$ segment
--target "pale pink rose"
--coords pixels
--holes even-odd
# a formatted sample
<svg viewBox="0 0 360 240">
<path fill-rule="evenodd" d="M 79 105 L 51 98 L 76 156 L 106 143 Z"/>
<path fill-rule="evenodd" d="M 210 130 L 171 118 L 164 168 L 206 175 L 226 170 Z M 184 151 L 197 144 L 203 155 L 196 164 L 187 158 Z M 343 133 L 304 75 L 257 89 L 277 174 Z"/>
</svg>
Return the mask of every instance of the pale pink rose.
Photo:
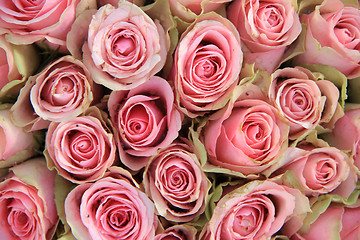
<svg viewBox="0 0 360 240">
<path fill-rule="evenodd" d="M 159 149 L 167 147 L 171 142 L 177 138 L 181 125 L 182 120 L 179 111 L 175 108 L 174 101 L 174 96 L 171 87 L 167 81 L 159 77 L 152 77 L 149 81 L 135 88 L 128 91 L 113 91 L 110 95 L 108 103 L 108 108 L 112 122 L 117 132 L 117 142 L 121 160 L 126 166 L 135 171 L 145 167 L 150 157 L 156 154 Z"/>
<path fill-rule="evenodd" d="M 235 102 L 233 106 L 229 103 L 224 109 L 219 119 L 210 119 L 202 132 L 203 140 L 208 156 L 208 161 L 212 164 L 223 168 L 242 173 L 244 175 L 258 174 L 277 162 L 288 146 L 288 135 L 289 127 L 285 119 L 281 117 L 276 108 L 263 101 L 255 99 L 246 99 Z"/>
<path fill-rule="evenodd" d="M 183 142 L 176 141 L 168 147 L 162 150 L 150 160 L 144 173 L 143 182 L 145 190 L 149 197 L 153 200 L 158 213 L 166 219 L 175 222 L 189 222 L 203 213 L 205 209 L 207 195 L 210 187 L 210 183 L 205 174 L 202 170 L 198 159 L 191 146 Z"/>
<path fill-rule="evenodd" d="M 289 148 L 287 152 L 284 154 L 284 158 L 281 160 L 284 164 L 276 173 L 278 174 L 283 173 L 289 170 L 297 177 L 306 196 L 317 196 L 320 194 L 333 193 L 338 194 L 345 198 L 349 196 L 352 193 L 356 186 L 356 178 L 352 163 L 347 155 L 338 149 L 333 147 L 319 147 L 307 146 L 303 148 Z"/>
<path fill-rule="evenodd" d="M 225 6 L 226 3 L 232 1 L 230 0 L 169 0 L 169 3 L 172 14 L 182 20 L 182 21 L 189 22 L 189 23 L 194 21 L 198 15 L 205 13 L 206 13 L 217 10 L 220 6 Z"/>
<path fill-rule="evenodd" d="M 94 14 L 89 27 L 87 42 L 83 46 L 83 56 L 85 65 L 89 68 L 95 82 L 103 85 L 113 90 L 127 90 L 135 87 L 145 82 L 151 77 L 161 70 L 165 63 L 167 52 L 164 30 L 158 21 L 154 21 L 142 10 L 134 4 L 124 1 L 116 8 L 109 4 L 102 7 Z"/>
<path fill-rule="evenodd" d="M 173 226 L 168 228 L 162 233 L 156 235 L 154 239 L 155 240 L 195 240 L 197 231 L 196 228 L 193 227 L 188 225 L 175 225 Z"/>
<path fill-rule="evenodd" d="M 0 32 L 5 32 L 9 41 L 15 44 L 30 44 L 44 39 L 53 47 L 60 47 L 60 51 L 67 51 L 65 42 L 67 33 L 70 29 L 72 24 L 75 20 L 76 16 L 87 8 L 96 8 L 96 0 L 70 0 L 66 1 L 60 0 L 38 0 L 34 1 L 20 0 L 18 1 L 1 1 L 0 6 Z"/>
<path fill-rule="evenodd" d="M 0 168 L 9 167 L 14 164 L 21 162 L 35 155 L 35 149 L 38 148 L 37 143 L 35 137 L 32 133 L 27 132 L 21 127 L 15 125 L 13 120 L 11 117 L 9 108 L 11 107 L 7 105 L 0 105 L 0 162 Z"/>
<path fill-rule="evenodd" d="M 65 201 L 65 209 L 66 219 L 72 230 L 73 235 L 79 240 L 87 240 L 91 239 L 95 240 L 106 239 L 141 240 L 154 239 L 156 227 L 158 223 L 153 204 L 146 195 L 125 178 L 121 177 L 114 177 L 110 175 L 103 178 L 93 183 L 83 183 L 74 188 L 68 195 Z"/>
<path fill-rule="evenodd" d="M 105 116 L 96 107 L 90 107 L 84 116 L 80 116 L 60 123 L 52 122 L 49 126 L 46 137 L 46 157 L 49 165 L 54 166 L 59 174 L 66 179 L 75 183 L 94 181 L 102 177 L 107 169 L 113 164 L 116 157 L 116 146 L 114 137 L 110 130 Z"/>
<path fill-rule="evenodd" d="M 211 218 L 203 232 L 203 239 L 210 240 L 218 240 L 247 239 L 249 240 L 268 239 L 282 228 L 284 224 L 289 223 L 294 219 L 307 212 L 309 208 L 309 201 L 299 190 L 290 188 L 270 181 L 252 181 L 245 185 L 232 191 L 224 196 L 217 202 Z"/>
<path fill-rule="evenodd" d="M 76 59 L 71 56 L 65 56 L 49 64 L 43 71 L 36 75 L 29 78 L 26 84 L 21 91 L 19 96 L 12 110 L 15 119 L 18 125 L 23 126 L 27 126 L 34 125 L 32 129 L 37 129 L 46 128 L 49 121 L 59 122 L 68 120 L 81 114 L 89 107 L 93 99 L 93 83 L 89 72 L 81 61 Z"/>
<path fill-rule="evenodd" d="M 358 8 L 345 6 L 340 0 L 324 0 L 321 5 L 316 6 L 315 10 L 308 15 L 302 15 L 301 19 L 303 23 L 307 24 L 305 44 L 305 52 L 297 57 L 296 58 L 296 63 L 303 64 L 317 64 L 333 66 L 349 78 L 360 77 L 360 11 Z"/>
<path fill-rule="evenodd" d="M 331 205 L 323 212 L 320 215 L 310 226 L 309 230 L 303 233 L 299 233 L 295 235 L 290 239 L 295 240 L 310 240 L 325 239 L 330 240 L 334 239 L 355 240 L 360 239 L 360 210 L 359 203 L 352 206 L 341 206 Z"/>
<path fill-rule="evenodd" d="M 235 26 L 239 32 L 242 42 L 245 46 L 244 55 L 245 62 L 254 63 L 257 68 L 263 69 L 270 73 L 278 66 L 286 49 L 299 35 L 301 31 L 301 26 L 297 11 L 297 2 L 286 0 L 236 0 L 229 5 L 227 10 L 228 18 Z"/>
<path fill-rule="evenodd" d="M 309 70 L 299 67 L 287 68 L 276 70 L 271 76 L 271 85 L 269 91 L 269 96 L 273 103 L 279 110 L 281 114 L 289 120 L 290 128 L 289 139 L 295 139 L 315 128 L 320 123 L 325 121 L 328 117 L 333 115 L 337 107 L 339 96 L 339 91 L 335 85 L 331 82 L 326 80 L 318 80 Z"/>
<path fill-rule="evenodd" d="M 331 133 L 325 135 L 325 140 L 331 145 L 342 150 L 350 151 L 352 157 L 354 161 L 354 165 L 360 170 L 360 108 L 355 109 L 347 110 L 344 116 L 339 119 L 335 124 L 335 126 Z"/>
<path fill-rule="evenodd" d="M 0 90 L 8 83 L 11 81 L 16 80 L 20 80 L 22 77 L 18 70 L 16 66 L 14 57 L 13 52 L 12 45 L 5 40 L 5 37 L 1 36 L 0 39 Z"/>
<path fill-rule="evenodd" d="M 0 230 L 1 240 L 27 239 L 30 240 L 36 239 L 43 240 L 51 239 L 56 230 L 58 218 L 54 197 L 55 185 L 55 179 L 56 173 L 48 170 L 45 159 L 41 158 L 37 158 L 25 162 L 12 167 L 10 173 L 7 178 L 0 183 L 0 220 L 1 218 Z"/>
<path fill-rule="evenodd" d="M 201 16 L 183 33 L 175 53 L 173 68 L 170 78 L 174 83 L 177 103 L 182 111 L 191 117 L 201 116 L 210 111 L 219 109 L 224 106 L 229 99 L 232 92 L 237 83 L 242 63 L 242 54 L 239 35 L 233 25 L 226 19 L 214 13 Z"/>
</svg>

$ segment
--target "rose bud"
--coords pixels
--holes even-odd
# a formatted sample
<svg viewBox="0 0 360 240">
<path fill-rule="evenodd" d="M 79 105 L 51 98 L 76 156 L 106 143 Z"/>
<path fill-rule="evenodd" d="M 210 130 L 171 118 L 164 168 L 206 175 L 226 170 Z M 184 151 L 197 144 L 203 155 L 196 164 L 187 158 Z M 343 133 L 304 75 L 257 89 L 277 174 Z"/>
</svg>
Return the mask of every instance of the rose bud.
<svg viewBox="0 0 360 240">
<path fill-rule="evenodd" d="M 177 138 L 181 125 L 182 120 L 180 114 L 174 105 L 174 98 L 172 90 L 168 82 L 160 77 L 152 77 L 149 81 L 135 88 L 128 91 L 113 91 L 110 95 L 108 105 L 111 120 L 116 130 L 117 143 L 121 161 L 128 167 L 135 171 L 145 167 L 150 157 L 156 154 L 159 149 L 167 147 L 171 142 Z"/>
<path fill-rule="evenodd" d="M 226 19 L 214 13 L 201 16 L 183 33 L 175 53 L 173 68 L 170 78 L 174 82 L 176 98 L 176 103 L 185 114 L 193 118 L 223 107 L 229 99 L 233 89 L 237 85 L 243 57 L 241 49 L 239 34 L 231 23 Z"/>
<path fill-rule="evenodd" d="M 227 14 L 228 18 L 236 27 L 240 34 L 241 40 L 244 46 L 244 60 L 248 63 L 254 63 L 257 68 L 263 69 L 270 73 L 279 65 L 282 60 L 283 55 L 286 49 L 299 35 L 301 31 L 301 26 L 297 11 L 297 2 L 294 0 L 267 0 L 263 1 L 257 0 L 234 0 L 228 7 Z"/>
<path fill-rule="evenodd" d="M 10 112 L 10 105 L 4 104 L 0 106 L 0 143 L 1 141 L 0 150 L 0 168 L 9 167 L 15 164 L 23 161 L 28 159 L 36 154 L 36 149 L 39 148 L 36 138 L 35 133 L 31 133 L 27 132 L 21 127 L 15 125 L 11 117 Z"/>
<path fill-rule="evenodd" d="M 183 142 L 176 141 L 168 147 L 162 150 L 149 161 L 144 173 L 143 182 L 145 190 L 149 197 L 153 200 L 158 213 L 166 219 L 175 222 L 188 222 L 194 219 L 203 213 L 205 209 L 207 195 L 210 187 L 210 183 L 200 166 L 197 156 L 194 154 L 191 146 Z"/>
<path fill-rule="evenodd" d="M 52 239 L 55 232 L 58 220 L 57 210 L 55 204 L 54 195 L 55 179 L 56 173 L 52 172 L 47 169 L 45 159 L 41 158 L 37 158 L 26 161 L 11 168 L 8 177 L 0 183 L 0 220 L 1 218 L 0 231 L 1 239 L 7 240 L 18 239 L 26 239 L 30 240 L 37 239 Z"/>
<path fill-rule="evenodd" d="M 67 51 L 65 42 L 66 36 L 70 29 L 72 24 L 77 16 L 86 9 L 92 8 L 96 8 L 96 0 L 68 0 L 70 1 L 56 0 L 51 1 L 49 0 L 33 1 L 22 0 L 18 1 L 4 1 L 0 3 L 0 33 L 5 33 L 8 40 L 12 43 L 20 45 L 25 44 L 31 44 L 45 39 L 49 46 L 55 48 L 60 47 L 60 52 L 65 52 Z"/>
<path fill-rule="evenodd" d="M 238 172 L 242 176 L 253 177 L 262 172 L 277 162 L 288 147 L 288 135 L 289 127 L 285 119 L 279 113 L 276 108 L 261 100 L 252 99 L 237 100 L 234 104 L 229 104 L 216 115 L 221 117 L 214 119 L 210 117 L 210 119 L 200 134 L 208 156 L 208 160 L 212 165 L 227 169 L 231 172 Z"/>
<path fill-rule="evenodd" d="M 116 158 L 116 149 L 115 140 L 109 128 L 109 120 L 106 120 L 105 113 L 100 112 L 100 110 L 94 107 L 90 107 L 83 116 L 79 116 L 69 120 L 60 123 L 52 122 L 49 126 L 46 137 L 46 148 L 45 155 L 49 166 L 55 168 L 60 175 L 71 182 L 78 183 L 94 181 L 102 177 L 107 169 L 113 164 Z"/>
<path fill-rule="evenodd" d="M 328 117 L 334 115 L 338 103 L 339 95 L 339 91 L 333 83 L 327 80 L 317 80 L 313 74 L 309 70 L 299 67 L 287 68 L 276 70 L 271 76 L 271 86 L 269 92 L 269 96 L 273 103 L 279 110 L 281 114 L 289 120 L 290 128 L 289 138 L 293 140 L 315 128 L 320 122 L 325 122 Z"/>
<path fill-rule="evenodd" d="M 93 84 L 90 74 L 81 61 L 76 59 L 71 56 L 65 56 L 52 63 L 37 75 L 30 77 L 26 84 L 22 89 L 18 98 L 12 109 L 13 114 L 17 124 L 21 126 L 25 126 L 33 130 L 47 128 L 49 121 L 57 122 L 66 121 L 83 113 L 90 105 L 93 99 L 93 94 L 92 90 Z"/>
<path fill-rule="evenodd" d="M 87 40 L 83 47 L 83 57 L 85 65 L 88 67 L 95 82 L 113 90 L 127 90 L 135 87 L 145 82 L 151 77 L 161 70 L 165 63 L 167 52 L 167 46 L 164 30 L 158 21 L 153 21 L 144 11 L 134 4 L 122 0 L 117 8 L 110 5 L 105 5 L 98 10 L 93 17 L 90 23 Z"/>
<path fill-rule="evenodd" d="M 196 228 L 193 227 L 189 225 L 175 225 L 173 226 L 168 228 L 162 233 L 156 235 L 154 239 L 155 240 L 195 240 L 197 231 Z"/>
<path fill-rule="evenodd" d="M 211 218 L 201 234 L 201 239 L 211 240 L 252 239 L 268 239 L 282 228 L 284 224 L 291 224 L 297 222 L 299 217 L 310 211 L 309 202 L 307 198 L 297 189 L 290 188 L 270 181 L 252 181 L 238 188 L 237 188 L 224 196 L 217 202 Z"/>
<path fill-rule="evenodd" d="M 301 21 L 307 25 L 305 40 L 305 52 L 295 58 L 295 64 L 316 64 L 333 66 L 349 78 L 352 79 L 360 76 L 360 51 L 360 9 L 350 6 L 345 6 L 340 0 L 324 0 L 321 5 L 316 6 L 314 11 L 308 15 L 301 15 Z"/>
<path fill-rule="evenodd" d="M 156 227 L 158 223 L 154 210 L 154 206 L 147 196 L 131 183 L 127 177 L 122 177 L 120 173 L 110 173 L 94 183 L 83 183 L 74 188 L 68 195 L 65 201 L 65 207 L 66 219 L 71 228 L 73 234 L 78 240 L 101 239 L 108 239 L 141 240 L 154 239 Z M 117 171 L 118 167 L 110 171 Z"/>
</svg>

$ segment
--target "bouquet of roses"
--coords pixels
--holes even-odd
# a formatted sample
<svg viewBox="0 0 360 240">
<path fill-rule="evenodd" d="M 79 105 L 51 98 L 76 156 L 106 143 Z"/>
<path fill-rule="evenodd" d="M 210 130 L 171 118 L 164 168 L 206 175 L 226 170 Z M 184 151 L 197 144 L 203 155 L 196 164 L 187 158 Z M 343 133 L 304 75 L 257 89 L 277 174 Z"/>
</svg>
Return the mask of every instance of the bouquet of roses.
<svg viewBox="0 0 360 240">
<path fill-rule="evenodd" d="M 0 7 L 0 239 L 80 239 L 186 240 L 275 239 L 360 239 L 360 84 L 360 13 L 358 0 L 157 0 L 153 1 L 97 0 L 2 0 Z"/>
</svg>

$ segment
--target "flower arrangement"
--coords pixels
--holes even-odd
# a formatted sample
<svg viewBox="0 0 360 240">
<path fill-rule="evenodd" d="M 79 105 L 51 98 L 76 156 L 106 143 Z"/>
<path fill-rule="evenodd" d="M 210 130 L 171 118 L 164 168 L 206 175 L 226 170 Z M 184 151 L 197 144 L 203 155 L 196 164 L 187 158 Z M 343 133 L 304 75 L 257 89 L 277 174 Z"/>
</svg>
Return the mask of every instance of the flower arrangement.
<svg viewBox="0 0 360 240">
<path fill-rule="evenodd" d="M 359 0 L 157 0 L 153 1 L 97 0 L 10 0 L 0 2 L 0 239 L 87 240 L 92 239 L 181 240 L 284 239 L 297 240 L 360 239 L 360 15 Z"/>
</svg>

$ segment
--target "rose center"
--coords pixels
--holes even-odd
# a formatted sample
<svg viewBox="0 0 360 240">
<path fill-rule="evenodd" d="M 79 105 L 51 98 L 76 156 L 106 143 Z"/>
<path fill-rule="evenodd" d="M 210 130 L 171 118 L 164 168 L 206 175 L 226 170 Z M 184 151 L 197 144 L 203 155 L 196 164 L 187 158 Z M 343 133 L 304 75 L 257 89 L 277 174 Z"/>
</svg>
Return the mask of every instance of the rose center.
<svg viewBox="0 0 360 240">
<path fill-rule="evenodd" d="M 127 35 L 123 35 L 123 36 L 118 38 L 113 45 L 113 50 L 117 55 L 121 55 L 125 56 L 129 55 L 129 53 L 133 52 L 135 48 L 135 45 L 133 39 L 129 38 L 131 37 Z"/>
<path fill-rule="evenodd" d="M 320 161 L 317 165 L 316 169 L 317 175 L 318 180 L 319 180 L 324 183 L 325 183 L 332 179 L 332 178 L 335 174 L 335 172 L 336 166 L 335 166 L 328 161 L 324 160 L 325 161 Z"/>
<path fill-rule="evenodd" d="M 237 211 L 236 216 L 234 220 L 234 231 L 238 233 L 242 236 L 245 236 L 254 231 L 254 230 L 256 226 L 258 216 L 259 218 L 259 213 L 253 208 L 247 207 L 243 207 Z"/>
<path fill-rule="evenodd" d="M 195 68 L 196 75 L 200 77 L 204 77 L 208 78 L 212 76 L 216 73 L 217 69 L 217 65 L 216 62 L 212 61 L 214 60 L 210 58 L 207 59 L 203 60 L 198 63 Z"/>
<path fill-rule="evenodd" d="M 22 237 L 26 236 L 29 233 L 32 226 L 30 224 L 31 221 L 30 221 L 29 217 L 25 212 L 17 210 L 12 210 L 9 215 L 8 217 L 8 221 L 13 231 L 17 236 Z"/>
</svg>

